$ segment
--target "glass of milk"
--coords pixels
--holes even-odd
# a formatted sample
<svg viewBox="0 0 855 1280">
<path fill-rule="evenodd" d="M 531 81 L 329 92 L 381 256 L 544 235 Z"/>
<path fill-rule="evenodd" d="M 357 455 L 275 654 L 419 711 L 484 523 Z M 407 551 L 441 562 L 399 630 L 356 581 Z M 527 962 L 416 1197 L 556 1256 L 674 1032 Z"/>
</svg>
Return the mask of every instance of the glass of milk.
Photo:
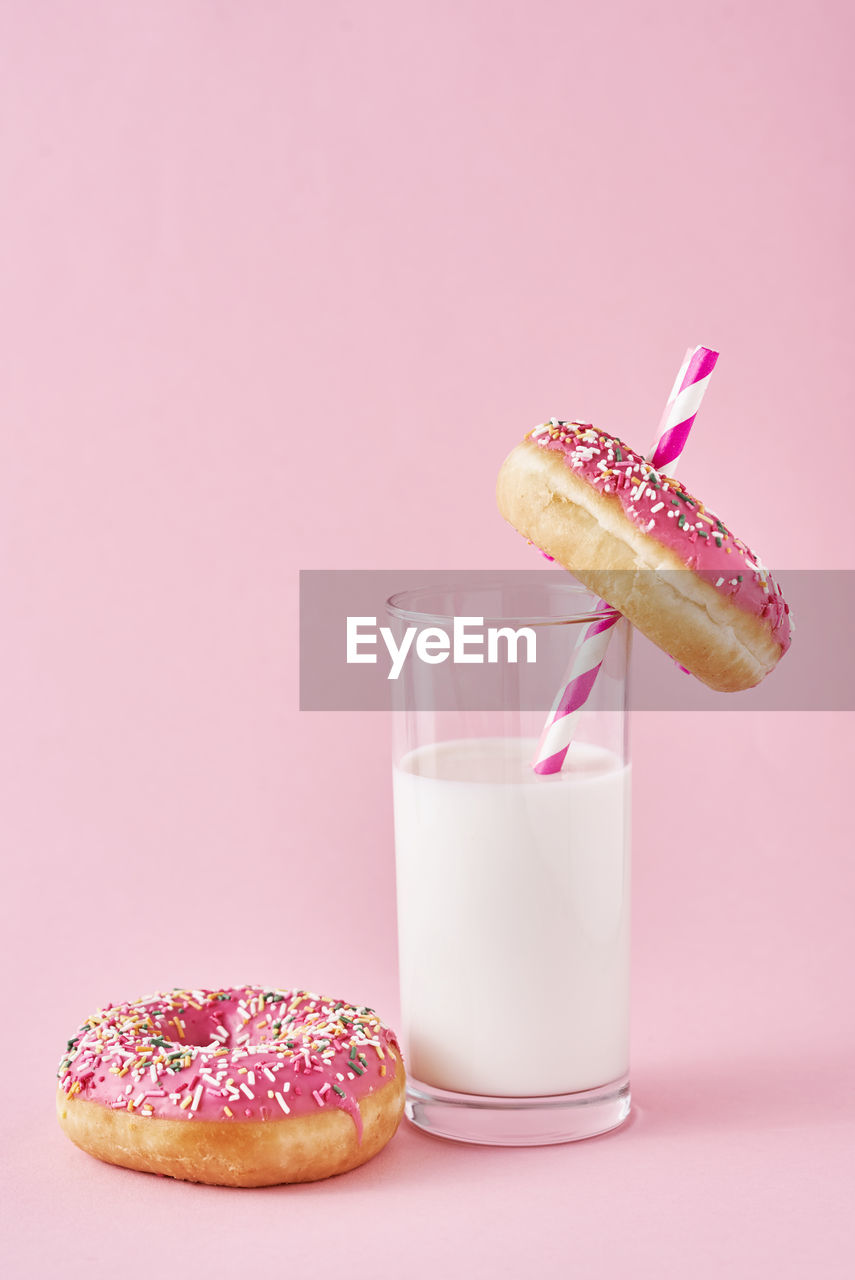
<svg viewBox="0 0 855 1280">
<path fill-rule="evenodd" d="M 519 586 L 513 576 L 486 583 L 401 592 L 387 602 L 390 628 L 398 638 L 432 629 L 417 650 L 415 639 L 395 685 L 394 806 L 402 1027 L 408 1078 L 407 1117 L 434 1134 L 464 1141 L 508 1145 L 547 1144 L 592 1136 L 619 1126 L 629 1114 L 630 775 L 626 683 L 630 630 L 624 619 L 615 627 L 601 668 L 581 715 L 561 773 L 535 774 L 531 764 L 552 699 L 567 680 L 571 661 L 598 603 L 568 575 L 546 572 Z M 522 639 L 514 660 L 502 640 L 492 647 L 508 660 L 486 663 L 489 627 L 531 630 L 536 639 L 536 661 L 523 661 Z M 467 643 L 457 656 L 440 638 L 453 635 L 454 619 L 466 618 Z"/>
</svg>

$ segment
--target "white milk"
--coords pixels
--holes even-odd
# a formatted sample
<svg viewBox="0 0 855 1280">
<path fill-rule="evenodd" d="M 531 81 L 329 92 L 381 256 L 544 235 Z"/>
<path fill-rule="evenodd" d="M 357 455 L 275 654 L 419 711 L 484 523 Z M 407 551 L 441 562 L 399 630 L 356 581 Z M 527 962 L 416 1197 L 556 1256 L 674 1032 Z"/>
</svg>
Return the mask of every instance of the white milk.
<svg viewBox="0 0 855 1280">
<path fill-rule="evenodd" d="M 606 749 L 573 743 L 563 772 L 552 776 L 535 776 L 529 764 L 536 744 L 514 738 L 447 741 L 411 752 L 393 772 L 402 1009 L 408 1073 L 425 1085 L 467 1093 L 509 1097 L 565 1094 L 616 1081 L 628 1071 L 629 974 L 629 771 Z"/>
</svg>

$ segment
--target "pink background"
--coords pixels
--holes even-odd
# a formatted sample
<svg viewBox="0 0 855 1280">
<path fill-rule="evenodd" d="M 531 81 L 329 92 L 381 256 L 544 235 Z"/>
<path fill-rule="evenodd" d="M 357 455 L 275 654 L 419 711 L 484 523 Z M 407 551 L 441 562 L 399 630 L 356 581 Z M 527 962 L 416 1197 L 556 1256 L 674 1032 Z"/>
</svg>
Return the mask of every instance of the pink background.
<svg viewBox="0 0 855 1280">
<path fill-rule="evenodd" d="M 680 3 L 342 3 L 1 0 L 0 41 L 4 228 L 0 247 L 2 682 L 0 817 L 3 843 L 7 1027 L 19 1047 L 4 1056 L 4 1205 L 19 1276 L 125 1276 L 294 1266 L 311 1276 L 545 1273 L 632 1277 L 838 1276 L 851 1273 L 852 1118 L 851 715 L 726 714 L 636 717 L 634 1121 L 622 1133 L 580 1145 L 538 1150 L 459 1148 L 406 1128 L 371 1166 L 330 1183 L 250 1194 L 176 1184 L 99 1165 L 66 1143 L 52 1117 L 55 1063 L 67 1037 L 93 1007 L 163 986 L 250 981 L 308 986 L 373 1004 L 392 1024 L 397 1017 L 388 734 L 384 716 L 301 715 L 297 708 L 297 571 L 302 568 L 530 566 L 532 554 L 495 514 L 491 487 L 500 459 L 526 428 L 552 414 L 588 417 L 647 444 L 685 346 L 702 341 L 723 352 L 682 476 L 775 566 L 855 568 L 850 503 L 829 504 L 826 483 L 855 463 L 851 416 L 853 209 L 852 7 L 829 0 Z"/>
</svg>

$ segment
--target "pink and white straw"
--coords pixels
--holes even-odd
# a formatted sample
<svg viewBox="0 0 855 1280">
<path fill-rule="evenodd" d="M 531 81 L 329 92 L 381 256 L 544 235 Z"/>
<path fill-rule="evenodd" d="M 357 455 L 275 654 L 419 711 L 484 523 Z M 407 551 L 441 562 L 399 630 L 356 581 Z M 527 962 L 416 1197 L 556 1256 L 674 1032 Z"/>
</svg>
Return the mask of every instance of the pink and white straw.
<svg viewBox="0 0 855 1280">
<path fill-rule="evenodd" d="M 699 346 L 687 351 L 668 400 L 660 423 L 656 442 L 647 459 L 655 469 L 666 475 L 673 475 L 676 462 L 683 450 L 696 415 L 700 406 L 718 357 L 718 352 Z"/>
<path fill-rule="evenodd" d="M 557 773 L 562 769 L 581 711 L 588 699 L 603 661 L 615 625 L 622 615 L 605 602 L 600 600 L 596 612 L 603 614 L 588 625 L 574 653 L 569 678 L 556 697 L 541 736 L 533 764 L 534 771 L 541 774 Z"/>
<path fill-rule="evenodd" d="M 599 616 L 588 625 L 575 651 L 568 678 L 556 697 L 544 727 L 533 763 L 534 771 L 541 774 L 557 773 L 562 769 L 581 713 L 590 695 L 606 653 L 613 629 L 622 615 L 603 600 L 595 608 Z M 665 408 L 655 443 L 646 460 L 661 474 L 673 476 L 719 354 L 699 345 L 687 351 Z"/>
</svg>

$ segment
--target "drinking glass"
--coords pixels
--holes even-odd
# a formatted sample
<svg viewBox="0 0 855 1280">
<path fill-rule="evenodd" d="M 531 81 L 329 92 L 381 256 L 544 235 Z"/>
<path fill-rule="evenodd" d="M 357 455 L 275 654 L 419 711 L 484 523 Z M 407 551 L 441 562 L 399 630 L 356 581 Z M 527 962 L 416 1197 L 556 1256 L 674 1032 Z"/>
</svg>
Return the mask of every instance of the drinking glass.
<svg viewBox="0 0 855 1280">
<path fill-rule="evenodd" d="M 451 1139 L 497 1145 L 536 1145 L 585 1138 L 618 1127 L 629 1115 L 630 842 L 630 771 L 626 706 L 630 628 L 623 618 L 614 626 L 601 668 L 578 718 L 563 769 L 543 776 L 531 767 L 552 698 L 566 685 L 572 659 L 597 613 L 598 599 L 570 578 L 546 573 L 540 583 L 505 581 L 423 588 L 391 596 L 386 609 L 398 643 L 407 628 L 432 629 L 434 655 L 443 650 L 436 637 L 452 633 L 455 618 L 483 621 L 483 629 L 528 629 L 536 638 L 536 662 L 523 661 L 524 638 L 517 643 L 516 662 L 502 637 L 494 648 L 508 660 L 478 664 L 470 643 L 468 660 L 411 658 L 394 684 L 394 817 L 403 1045 L 408 1074 L 406 1114 L 420 1128 Z"/>
</svg>

